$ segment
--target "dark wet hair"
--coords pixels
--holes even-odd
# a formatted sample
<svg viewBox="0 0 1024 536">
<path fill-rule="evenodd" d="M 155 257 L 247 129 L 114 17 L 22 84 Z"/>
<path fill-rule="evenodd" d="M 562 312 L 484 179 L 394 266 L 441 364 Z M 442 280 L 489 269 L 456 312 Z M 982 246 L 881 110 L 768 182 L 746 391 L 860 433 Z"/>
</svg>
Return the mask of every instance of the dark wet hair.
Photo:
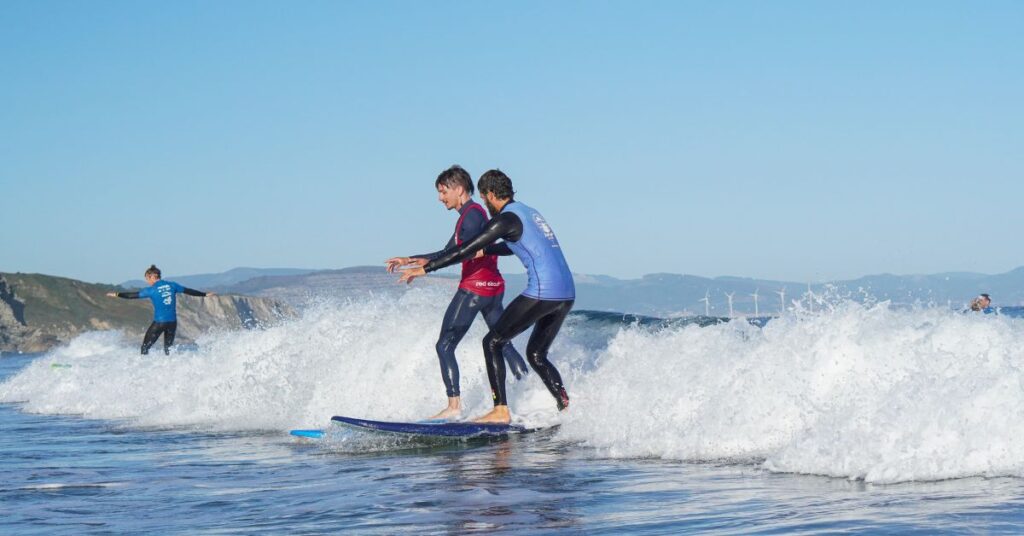
<svg viewBox="0 0 1024 536">
<path fill-rule="evenodd" d="M 474 192 L 474 188 L 470 174 L 465 169 L 458 165 L 454 165 L 439 174 L 435 182 L 435 189 L 443 185 L 448 188 L 452 188 L 456 186 L 461 186 L 467 194 L 472 195 Z"/>
<path fill-rule="evenodd" d="M 158 278 L 161 278 L 161 273 L 160 269 L 155 266 L 155 264 L 153 264 L 146 270 L 145 275 L 145 276 L 154 275 Z"/>
<path fill-rule="evenodd" d="M 499 199 L 514 199 L 515 192 L 513 188 L 511 180 L 508 176 L 498 169 L 494 169 L 486 172 L 482 175 L 478 181 L 478 187 L 482 195 L 487 192 L 494 194 Z"/>
<path fill-rule="evenodd" d="M 989 294 L 985 293 L 981 293 L 980 296 L 991 301 Z"/>
</svg>

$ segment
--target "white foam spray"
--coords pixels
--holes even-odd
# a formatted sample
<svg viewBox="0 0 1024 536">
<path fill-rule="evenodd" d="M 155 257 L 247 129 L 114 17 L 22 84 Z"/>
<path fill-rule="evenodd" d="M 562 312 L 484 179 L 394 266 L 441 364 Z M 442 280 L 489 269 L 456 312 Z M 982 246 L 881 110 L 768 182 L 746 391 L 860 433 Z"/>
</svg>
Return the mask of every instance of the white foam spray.
<svg viewBox="0 0 1024 536">
<path fill-rule="evenodd" d="M 1024 476 L 1024 392 L 1024 323 L 1004 317 L 965 315 L 938 309 L 893 311 L 885 303 L 867 307 L 849 301 L 817 315 L 796 314 L 771 321 L 763 330 L 738 322 L 704 328 L 690 327 L 653 332 L 625 329 L 611 340 L 596 369 L 574 387 L 575 404 L 562 433 L 614 456 L 657 457 L 690 460 L 754 460 L 774 471 L 820 474 L 877 482 L 942 479 L 969 476 Z"/>
<path fill-rule="evenodd" d="M 569 413 L 557 416 L 552 398 L 535 375 L 508 384 L 512 413 L 528 425 L 562 421 L 560 437 L 597 449 L 604 456 L 754 462 L 774 471 L 819 474 L 878 482 L 943 479 L 970 476 L 1024 476 L 1024 361 L 1024 321 L 1002 317 L 965 315 L 939 309 L 893 310 L 885 303 L 868 306 L 845 302 L 814 314 L 794 313 L 770 322 L 762 329 L 737 321 L 710 327 L 682 326 L 653 328 L 571 316 L 551 352 L 573 398 Z M 445 401 L 434 345 L 450 290 L 416 289 L 398 298 L 390 296 L 314 306 L 301 318 L 266 330 L 211 334 L 199 340 L 199 351 L 138 356 L 136 338 L 112 332 L 89 333 L 42 357 L 0 385 L 0 402 L 22 402 L 26 411 L 122 420 L 132 425 L 227 430 L 283 430 L 324 426 L 332 414 L 394 420 L 418 420 L 443 408 Z M 479 318 L 457 351 L 467 417 L 491 407 L 480 342 L 487 329 Z M 71 368 L 51 368 L 52 363 L 70 364 Z M 515 342 L 524 351 L 525 335 Z"/>
<path fill-rule="evenodd" d="M 379 419 L 408 420 L 423 418 L 443 408 L 447 403 L 434 346 L 450 293 L 443 289 L 411 290 L 400 298 L 382 297 L 341 303 L 329 302 L 312 307 L 298 320 L 260 331 L 221 332 L 200 338 L 198 351 L 162 355 L 158 344 L 147 357 L 138 355 L 138 340 L 117 332 L 91 332 L 40 358 L 0 386 L 0 402 L 23 402 L 23 409 L 30 412 L 80 415 L 90 418 L 126 420 L 135 425 L 164 427 L 191 426 L 221 430 L 275 430 L 326 425 L 332 415 L 341 414 Z M 487 329 L 479 318 L 456 352 L 461 372 L 461 388 L 467 416 L 484 412 L 491 404 L 480 342 Z M 554 403 L 535 376 L 523 382 L 509 381 L 509 394 L 528 412 L 534 398 L 553 408 Z M 72 365 L 67 368 L 54 368 L 53 364 Z"/>
</svg>

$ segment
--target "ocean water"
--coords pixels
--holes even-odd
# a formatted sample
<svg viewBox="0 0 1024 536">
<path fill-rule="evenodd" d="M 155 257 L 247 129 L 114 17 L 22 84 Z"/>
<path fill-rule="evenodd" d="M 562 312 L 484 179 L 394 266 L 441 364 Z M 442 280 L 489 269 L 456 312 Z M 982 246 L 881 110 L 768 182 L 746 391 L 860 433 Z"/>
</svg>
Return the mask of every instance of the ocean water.
<svg viewBox="0 0 1024 536">
<path fill-rule="evenodd" d="M 47 354 L 0 356 L 0 533 L 55 533 L 400 533 L 682 533 L 955 532 L 1020 533 L 1024 514 L 1024 320 L 1008 315 L 966 315 L 939 308 L 903 309 L 841 301 L 763 322 L 717 322 L 707 319 L 661 321 L 603 313 L 573 314 L 550 353 L 566 381 L 573 405 L 562 415 L 536 376 L 509 384 L 510 404 L 516 421 L 549 430 L 501 440 L 425 444 L 330 428 L 325 441 L 292 439 L 288 429 L 328 427 L 333 414 L 388 420 L 415 420 L 440 410 L 445 402 L 433 345 L 448 296 L 442 289 L 422 289 L 404 295 L 316 305 L 296 320 L 260 331 L 214 333 L 200 339 L 195 351 L 137 356 L 137 334 L 90 332 Z M 458 350 L 467 417 L 484 412 L 490 404 L 480 343 L 485 327 L 479 321 Z"/>
</svg>

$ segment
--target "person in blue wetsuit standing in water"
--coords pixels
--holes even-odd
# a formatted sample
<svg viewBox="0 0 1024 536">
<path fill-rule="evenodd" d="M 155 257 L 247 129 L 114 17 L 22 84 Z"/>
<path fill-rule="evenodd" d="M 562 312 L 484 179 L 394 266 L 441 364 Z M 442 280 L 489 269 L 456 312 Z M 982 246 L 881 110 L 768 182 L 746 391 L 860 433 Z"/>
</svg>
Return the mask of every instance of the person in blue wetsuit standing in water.
<svg viewBox="0 0 1024 536">
<path fill-rule="evenodd" d="M 175 338 L 177 324 L 176 313 L 176 294 L 181 293 L 198 297 L 215 296 L 213 292 L 203 292 L 187 288 L 175 282 L 161 280 L 161 271 L 152 264 L 145 272 L 145 280 L 150 286 L 135 292 L 109 292 L 106 296 L 127 299 L 149 298 L 153 304 L 154 312 L 154 319 L 145 334 L 141 348 L 141 353 L 145 356 L 162 334 L 164 338 L 164 352 L 168 355 Z"/>
<path fill-rule="evenodd" d="M 456 348 L 471 326 L 478 313 L 482 314 L 488 327 L 493 327 L 502 315 L 505 282 L 498 268 L 497 259 L 494 255 L 462 260 L 462 272 L 458 290 L 449 305 L 444 316 L 436 348 L 448 400 L 447 408 L 430 418 L 447 419 L 457 417 L 461 412 L 460 375 L 455 353 Z M 385 262 L 389 273 L 405 265 L 423 266 L 442 255 L 447 249 L 460 246 L 480 234 L 489 219 L 482 206 L 472 200 L 474 190 L 472 180 L 468 172 L 460 166 L 455 165 L 439 174 L 435 182 L 439 201 L 449 210 L 457 210 L 459 215 L 455 228 L 445 250 L 432 253 L 390 258 Z M 516 379 L 528 373 L 528 366 L 509 340 L 500 350 Z"/>
<path fill-rule="evenodd" d="M 424 265 L 403 270 L 400 281 L 410 282 L 416 278 L 464 260 L 483 255 L 516 255 L 528 272 L 528 287 L 511 302 L 483 340 L 483 345 L 495 409 L 475 420 L 487 423 L 509 423 L 511 419 L 505 389 L 505 365 L 501 349 L 506 343 L 533 326 L 527 347 L 527 359 L 556 401 L 559 410 L 565 410 L 570 402 L 559 372 L 548 359 L 548 352 L 575 300 L 574 280 L 559 243 L 550 226 L 539 212 L 515 200 L 511 180 L 501 170 L 490 170 L 480 177 L 477 187 L 492 217 L 479 235 L 456 247 L 450 248 Z"/>
</svg>

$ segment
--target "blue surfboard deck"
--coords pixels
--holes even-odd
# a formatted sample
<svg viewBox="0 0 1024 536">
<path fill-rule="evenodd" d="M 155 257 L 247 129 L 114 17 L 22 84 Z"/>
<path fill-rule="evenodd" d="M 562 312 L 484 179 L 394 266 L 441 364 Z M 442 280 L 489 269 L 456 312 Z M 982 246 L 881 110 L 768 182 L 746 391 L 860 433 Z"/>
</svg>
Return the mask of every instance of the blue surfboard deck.
<svg viewBox="0 0 1024 536">
<path fill-rule="evenodd" d="M 352 428 L 380 432 L 421 436 L 449 437 L 460 438 L 505 436 L 511 434 L 526 432 L 526 428 L 516 425 L 494 424 L 486 424 L 467 422 L 395 422 L 377 421 L 340 416 L 333 416 L 332 421 Z"/>
<path fill-rule="evenodd" d="M 294 429 L 289 431 L 289 434 L 293 436 L 309 439 L 323 439 L 327 431 L 319 429 Z M 417 421 L 416 424 L 439 424 L 448 423 L 451 422 L 445 419 L 424 419 L 426 420 Z"/>
</svg>

